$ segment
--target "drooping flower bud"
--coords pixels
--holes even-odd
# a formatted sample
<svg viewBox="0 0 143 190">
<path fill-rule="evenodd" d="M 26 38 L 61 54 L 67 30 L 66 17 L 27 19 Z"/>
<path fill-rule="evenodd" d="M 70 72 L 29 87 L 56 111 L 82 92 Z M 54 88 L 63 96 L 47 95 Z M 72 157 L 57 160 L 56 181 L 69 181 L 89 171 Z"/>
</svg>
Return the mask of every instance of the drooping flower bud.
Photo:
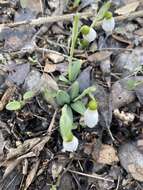
<svg viewBox="0 0 143 190">
<path fill-rule="evenodd" d="M 89 127 L 90 128 L 92 128 L 96 126 L 98 122 L 99 118 L 98 112 L 97 109 L 97 102 L 95 100 L 91 100 L 88 105 L 88 107 L 84 114 L 84 121 L 85 125 Z"/>
<path fill-rule="evenodd" d="M 114 31 L 115 25 L 115 21 L 114 17 L 113 17 L 111 12 L 107 12 L 105 15 L 104 20 L 103 18 L 102 26 L 103 30 L 107 33 L 112 33 L 113 29 Z"/>
<path fill-rule="evenodd" d="M 97 36 L 97 34 L 95 30 L 93 28 L 86 25 L 84 25 L 83 27 L 82 25 L 81 32 L 83 36 L 83 39 L 88 41 L 89 43 L 95 40 Z"/>
<path fill-rule="evenodd" d="M 79 142 L 78 141 L 77 137 L 73 136 L 72 140 L 67 142 L 68 141 L 63 141 L 63 152 L 68 151 L 69 152 L 73 152 L 77 150 Z"/>
</svg>

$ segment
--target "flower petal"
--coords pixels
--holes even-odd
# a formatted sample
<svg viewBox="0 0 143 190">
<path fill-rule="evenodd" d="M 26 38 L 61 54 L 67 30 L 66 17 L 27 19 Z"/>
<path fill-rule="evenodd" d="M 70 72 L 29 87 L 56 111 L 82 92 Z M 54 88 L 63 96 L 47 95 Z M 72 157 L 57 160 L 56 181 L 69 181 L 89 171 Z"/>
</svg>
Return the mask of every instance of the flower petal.
<svg viewBox="0 0 143 190">
<path fill-rule="evenodd" d="M 74 136 L 73 137 L 72 141 L 68 142 L 63 141 L 63 152 L 68 151 L 69 152 L 73 152 L 77 150 L 78 146 L 79 143 L 77 138 Z"/>
<path fill-rule="evenodd" d="M 92 28 L 90 28 L 90 30 L 88 34 L 87 35 L 83 35 L 83 38 L 89 42 L 89 43 L 95 40 L 97 36 L 97 35 L 96 31 Z"/>
<path fill-rule="evenodd" d="M 115 26 L 115 20 L 112 16 L 112 18 L 108 19 L 105 18 L 102 23 L 102 27 L 105 32 L 110 32 L 111 34 Z"/>
<path fill-rule="evenodd" d="M 87 109 L 84 114 L 84 121 L 85 125 L 86 125 L 90 128 L 92 128 L 96 126 L 98 122 L 99 119 L 97 118 L 99 118 L 98 113 L 98 111 L 97 110 L 93 110 Z"/>
</svg>

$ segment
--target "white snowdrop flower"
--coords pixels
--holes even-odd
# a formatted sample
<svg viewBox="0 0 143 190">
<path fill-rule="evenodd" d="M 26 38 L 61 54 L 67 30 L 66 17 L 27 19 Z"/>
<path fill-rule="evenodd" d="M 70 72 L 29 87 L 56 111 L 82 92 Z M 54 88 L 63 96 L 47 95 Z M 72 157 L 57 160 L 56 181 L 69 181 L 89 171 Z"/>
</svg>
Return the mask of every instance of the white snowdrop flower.
<svg viewBox="0 0 143 190">
<path fill-rule="evenodd" d="M 72 141 L 66 142 L 67 141 L 63 141 L 63 152 L 68 151 L 69 152 L 73 152 L 77 150 L 79 142 L 77 138 L 78 137 L 73 136 L 73 137 Z"/>
<path fill-rule="evenodd" d="M 92 28 L 90 28 L 89 33 L 85 35 L 83 35 L 83 38 L 89 42 L 89 43 L 93 41 L 97 38 L 97 34 L 95 30 Z"/>
<path fill-rule="evenodd" d="M 97 34 L 95 30 L 93 28 L 86 25 L 84 25 L 83 27 L 82 25 L 81 32 L 83 36 L 83 39 L 89 42 L 89 43 L 95 40 L 97 36 Z"/>
<path fill-rule="evenodd" d="M 115 21 L 114 17 L 110 17 L 112 18 L 107 19 L 109 18 L 104 18 L 103 23 L 102 21 L 102 26 L 103 30 L 107 33 L 112 33 L 113 29 L 114 31 L 115 25 Z"/>
<path fill-rule="evenodd" d="M 89 103 L 88 107 L 84 114 L 84 124 L 90 128 L 92 128 L 96 126 L 98 122 L 99 118 L 99 115 L 97 109 L 97 102 L 95 100 L 91 100 Z"/>
</svg>

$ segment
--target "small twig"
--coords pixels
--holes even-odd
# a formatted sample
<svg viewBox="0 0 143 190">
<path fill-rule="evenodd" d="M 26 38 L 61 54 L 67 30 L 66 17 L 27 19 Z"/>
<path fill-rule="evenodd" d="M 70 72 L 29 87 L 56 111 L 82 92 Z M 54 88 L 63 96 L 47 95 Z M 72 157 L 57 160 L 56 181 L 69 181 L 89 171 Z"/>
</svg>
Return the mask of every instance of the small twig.
<svg viewBox="0 0 143 190">
<path fill-rule="evenodd" d="M 69 169 L 66 171 L 72 172 L 70 173 L 75 173 L 75 174 L 84 176 L 97 179 L 111 182 L 114 182 L 114 180 L 109 179 L 102 177 L 97 174 L 93 174 L 93 175 L 80 172 Z"/>
<path fill-rule="evenodd" d="M 73 18 L 77 13 L 72 13 L 74 14 L 69 14 L 54 16 L 40 17 L 36 19 L 34 19 L 23 21 L 11 23 L 2 24 L 1 23 L 0 28 L 11 27 L 16 27 L 22 25 L 26 25 L 35 26 L 48 23 L 52 23 L 61 21 L 72 20 Z M 78 13 L 80 19 L 81 18 L 82 18 L 94 16 L 94 13 L 92 12 L 85 12 L 81 13 Z"/>
<path fill-rule="evenodd" d="M 72 13 L 74 14 L 67 14 L 58 16 L 54 16 L 50 17 L 51 16 L 45 17 L 41 17 L 37 19 L 28 20 L 24 21 L 16 22 L 12 23 L 0 24 L 0 30 L 7 27 L 15 27 L 23 25 L 26 25 L 35 26 L 48 23 L 52 23 L 56 22 L 69 20 L 73 19 L 73 18 L 77 13 Z M 122 21 L 126 19 L 130 19 L 131 20 L 137 17 L 143 17 L 143 10 L 139 10 L 141 11 L 137 11 L 132 13 L 128 15 L 120 16 L 115 17 L 115 21 Z M 93 12 L 82 12 L 84 13 L 79 13 L 78 12 L 79 18 L 82 18 L 96 16 Z M 96 27 L 100 26 L 102 23 L 102 21 L 98 22 L 97 21 Z"/>
<path fill-rule="evenodd" d="M 48 135 L 50 136 L 52 132 L 53 127 L 55 122 L 55 120 L 57 113 L 57 109 L 56 109 L 53 116 L 48 129 L 47 132 Z"/>
<path fill-rule="evenodd" d="M 117 186 L 115 190 L 118 190 L 119 189 L 120 181 L 120 176 L 118 177 Z"/>
</svg>

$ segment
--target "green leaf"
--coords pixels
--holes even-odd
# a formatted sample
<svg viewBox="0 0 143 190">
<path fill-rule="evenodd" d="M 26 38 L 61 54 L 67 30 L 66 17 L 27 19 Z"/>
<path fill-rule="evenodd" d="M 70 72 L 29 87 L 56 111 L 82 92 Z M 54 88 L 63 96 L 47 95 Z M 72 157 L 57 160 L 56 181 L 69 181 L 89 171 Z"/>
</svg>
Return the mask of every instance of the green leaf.
<svg viewBox="0 0 143 190">
<path fill-rule="evenodd" d="M 59 80 L 65 82 L 67 84 L 71 83 L 69 81 L 65 76 L 61 75 L 59 76 Z"/>
<path fill-rule="evenodd" d="M 104 4 L 103 5 L 99 10 L 91 26 L 91 27 L 95 27 L 97 22 L 103 19 L 105 15 L 109 9 L 111 5 L 111 2 L 107 2 Z"/>
<path fill-rule="evenodd" d="M 71 82 L 73 82 L 77 77 L 80 72 L 81 66 L 82 65 L 82 61 L 80 60 L 75 60 L 77 61 L 69 62 L 68 71 L 68 77 Z"/>
<path fill-rule="evenodd" d="M 80 113 L 82 116 L 86 110 L 86 109 L 82 101 L 76 101 L 76 102 L 71 104 L 72 109 L 78 113 Z"/>
<path fill-rule="evenodd" d="M 24 92 L 23 98 L 24 100 L 28 100 L 34 97 L 35 93 L 33 91 L 29 91 L 25 93 Z"/>
<path fill-rule="evenodd" d="M 74 102 L 76 102 L 78 100 L 82 99 L 83 97 L 92 93 L 95 92 L 96 88 L 95 86 L 90 86 L 92 87 L 89 87 L 82 92 L 82 94 L 80 94 L 76 99 L 75 97 Z"/>
<path fill-rule="evenodd" d="M 79 92 L 79 84 L 76 80 L 71 86 L 70 90 L 69 94 L 70 92 L 70 96 L 72 100 L 78 96 Z"/>
<path fill-rule="evenodd" d="M 20 0 L 20 4 L 22 8 L 26 8 L 28 4 L 28 0 Z"/>
<path fill-rule="evenodd" d="M 74 0 L 74 5 L 73 6 L 74 8 L 79 6 L 79 4 L 81 0 Z"/>
<path fill-rule="evenodd" d="M 79 15 L 77 15 L 79 14 L 75 15 L 73 23 L 72 36 L 71 46 L 70 51 L 70 61 L 71 59 L 70 63 L 72 61 L 73 53 L 74 55 L 74 50 L 76 42 L 78 35 L 78 31 L 79 19 Z"/>
<path fill-rule="evenodd" d="M 67 92 L 63 91 L 64 90 L 60 90 L 57 92 L 56 99 L 58 104 L 62 106 L 62 105 L 70 103 L 70 97 Z"/>
<path fill-rule="evenodd" d="M 66 107 L 69 117 L 70 118 L 72 123 L 73 123 L 73 113 L 71 107 L 67 105 Z"/>
<path fill-rule="evenodd" d="M 73 137 L 72 131 L 73 127 L 73 118 L 71 117 L 71 113 L 69 111 L 70 108 L 66 105 L 62 108 L 62 112 L 60 120 L 60 132 L 62 137 L 64 141 L 71 141 Z"/>
<path fill-rule="evenodd" d="M 20 101 L 14 101 L 16 100 L 10 102 L 6 105 L 6 109 L 12 111 L 21 109 L 22 106 Z"/>
</svg>

